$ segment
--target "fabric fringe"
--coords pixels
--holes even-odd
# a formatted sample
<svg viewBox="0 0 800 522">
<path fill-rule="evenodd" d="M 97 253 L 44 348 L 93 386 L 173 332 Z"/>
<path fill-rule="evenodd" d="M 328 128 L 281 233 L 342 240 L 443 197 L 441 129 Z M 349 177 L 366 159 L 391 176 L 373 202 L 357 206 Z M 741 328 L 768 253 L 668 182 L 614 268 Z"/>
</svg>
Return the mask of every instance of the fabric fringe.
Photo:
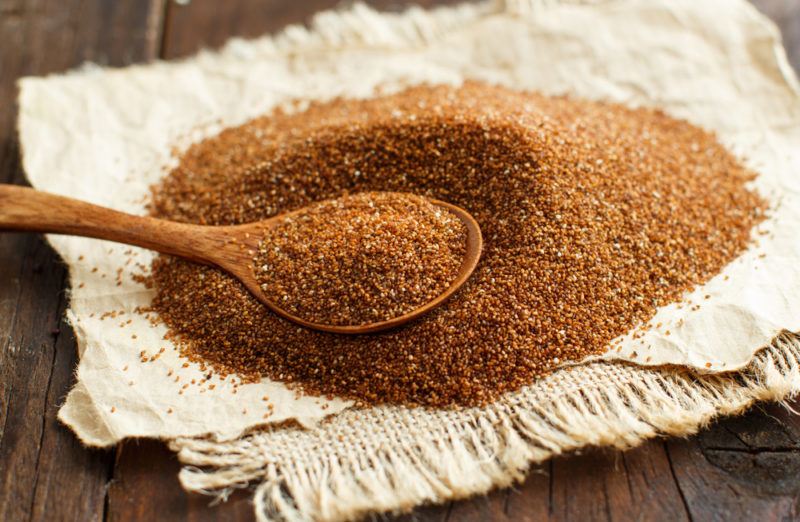
<svg viewBox="0 0 800 522">
<path fill-rule="evenodd" d="M 254 507 L 258 520 L 352 520 L 374 512 L 402 512 L 424 503 L 438 503 L 482 493 L 523 480 L 530 465 L 592 445 L 628 449 L 656 436 L 688 436 L 719 416 L 740 413 L 757 401 L 783 401 L 800 392 L 800 336 L 786 332 L 758 354 L 746 369 L 734 373 L 701 375 L 677 368 L 654 368 L 599 362 L 563 369 L 485 408 L 439 410 L 386 407 L 345 411 L 314 429 L 274 428 L 258 431 L 234 441 L 220 442 L 206 438 L 179 438 L 170 443 L 184 465 L 179 477 L 186 490 L 212 495 L 223 501 L 234 490 L 254 485 Z M 423 45 L 456 28 L 497 12 L 525 18 L 556 4 L 600 4 L 609 0 L 497 0 L 426 11 L 417 8 L 398 15 L 379 14 L 361 4 L 343 12 L 327 12 L 315 16 L 309 28 L 293 25 L 278 36 L 250 43 L 260 49 L 286 55 L 330 52 L 355 46 L 386 49 Z M 253 50 L 234 40 L 223 51 L 224 56 L 248 59 Z"/>
<path fill-rule="evenodd" d="M 284 428 L 261 431 L 229 443 L 203 439 L 177 439 L 171 445 L 185 465 L 179 478 L 187 490 L 225 497 L 235 489 L 256 482 L 254 501 L 258 520 L 351 520 L 372 512 L 406 511 L 422 503 L 438 503 L 482 493 L 523 480 L 529 465 L 588 446 L 609 446 L 625 450 L 656 436 L 684 436 L 692 434 L 716 417 L 740 413 L 757 401 L 782 401 L 800 392 L 800 336 L 785 333 L 757 356 L 746 370 L 726 375 L 700 375 L 679 369 L 650 369 L 629 365 L 598 363 L 564 369 L 486 408 L 441 411 L 421 408 L 386 407 L 344 412 L 314 430 Z"/>
</svg>

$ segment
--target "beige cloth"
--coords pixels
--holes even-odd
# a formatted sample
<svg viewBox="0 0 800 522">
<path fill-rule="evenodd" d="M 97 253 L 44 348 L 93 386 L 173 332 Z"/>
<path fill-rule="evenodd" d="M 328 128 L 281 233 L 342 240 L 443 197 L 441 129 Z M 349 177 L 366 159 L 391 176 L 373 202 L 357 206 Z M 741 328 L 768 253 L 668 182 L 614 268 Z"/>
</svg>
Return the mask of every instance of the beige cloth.
<svg viewBox="0 0 800 522">
<path fill-rule="evenodd" d="M 363 412 L 349 409 L 313 430 L 282 430 L 257 432 L 234 441 L 216 442 L 205 439 L 178 439 L 170 443 L 184 466 L 179 475 L 183 486 L 192 491 L 218 494 L 222 498 L 247 482 L 256 484 L 254 502 L 258 520 L 350 520 L 371 512 L 406 510 L 422 503 L 437 503 L 481 493 L 523 479 L 531 463 L 586 446 L 609 446 L 625 450 L 657 435 L 688 435 L 718 415 L 737 414 L 757 400 L 779 400 L 800 390 L 800 337 L 780 337 L 771 349 L 762 351 L 745 371 L 732 376 L 710 375 L 698 378 L 693 374 L 602 362 L 555 373 L 485 409 L 450 411 L 386 407 Z"/>
<path fill-rule="evenodd" d="M 311 30 L 294 27 L 273 38 L 231 42 L 225 49 L 176 63 L 159 63 L 116 70 L 89 67 L 66 75 L 22 80 L 19 124 L 25 170 L 35 187 L 141 214 L 147 189 L 171 163 L 170 149 L 176 143 L 186 144 L 296 98 L 325 99 L 340 95 L 361 97 L 422 82 L 453 83 L 474 79 L 557 94 L 565 93 L 638 105 L 654 105 L 716 131 L 721 140 L 761 173 L 755 185 L 773 204 L 772 216 L 764 228 L 770 234 L 693 296 L 703 306 L 697 313 L 664 306 L 655 320 L 671 325 L 669 337 L 651 331 L 649 352 L 639 348 L 634 363 L 679 364 L 705 374 L 738 369 L 733 377 L 704 377 L 599 362 L 559 372 L 487 408 L 454 412 L 381 408 L 342 413 L 320 427 L 312 427 L 326 415 L 343 411 L 349 403 L 295 396 L 277 382 L 242 385 L 234 395 L 229 380 L 211 389 L 185 384 L 202 376 L 194 365 L 184 369 L 162 332 L 131 311 L 149 302 L 151 294 L 128 277 L 136 263 L 148 264 L 149 252 L 81 238 L 49 237 L 70 268 L 72 286 L 69 317 L 76 330 L 81 354 L 78 381 L 58 416 L 87 444 L 105 446 L 132 435 L 168 438 L 208 435 L 207 439 L 179 438 L 173 443 L 185 463 L 213 467 L 203 472 L 188 467 L 181 476 L 189 489 L 226 491 L 245 480 L 263 480 L 256 501 L 259 516 L 339 518 L 472 494 L 517 479 L 529 462 L 587 444 L 631 445 L 657 433 L 688 433 L 715 414 L 734 412 L 756 399 L 779 399 L 800 388 L 795 337 L 787 336 L 753 362 L 753 356 L 782 330 L 800 331 L 800 107 L 797 82 L 786 61 L 775 27 L 743 0 L 500 0 L 427 12 L 415 9 L 400 15 L 379 14 L 363 6 L 318 16 Z M 266 393 L 276 409 L 269 422 L 297 418 L 309 431 L 281 429 L 237 438 L 264 421 Z M 629 359 L 635 349 L 626 339 L 621 350 L 606 354 L 605 359 Z M 140 363 L 140 350 L 153 354 L 168 348 L 156 362 Z M 127 310 L 123 317 L 99 319 L 108 310 Z M 122 284 L 116 285 L 116 269 L 123 268 Z"/>
</svg>

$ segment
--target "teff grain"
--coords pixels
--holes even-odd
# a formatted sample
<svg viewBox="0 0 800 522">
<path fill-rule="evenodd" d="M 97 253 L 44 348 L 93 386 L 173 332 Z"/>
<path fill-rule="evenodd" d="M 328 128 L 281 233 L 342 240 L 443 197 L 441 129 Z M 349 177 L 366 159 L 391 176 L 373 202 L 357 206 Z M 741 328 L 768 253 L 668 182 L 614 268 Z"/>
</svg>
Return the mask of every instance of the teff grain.
<svg viewBox="0 0 800 522">
<path fill-rule="evenodd" d="M 652 319 L 657 306 L 680 300 L 685 291 L 710 279 L 749 245 L 751 228 L 762 220 L 763 201 L 745 185 L 754 177 L 707 132 L 654 110 L 513 91 L 469 82 L 461 87 L 415 87 L 398 94 L 367 100 L 335 100 L 295 114 L 276 112 L 196 144 L 183 154 L 177 167 L 153 190 L 153 215 L 201 224 L 235 224 L 255 221 L 350 192 L 379 191 L 411 192 L 448 201 L 466 209 L 479 221 L 485 237 L 482 261 L 469 281 L 447 304 L 420 320 L 392 332 L 354 337 L 321 333 L 297 327 L 263 308 L 238 282 L 217 269 L 166 257 L 155 260 L 152 278 L 157 294 L 153 304 L 187 357 L 248 378 L 267 376 L 314 393 L 348 396 L 367 404 L 385 402 L 428 405 L 479 404 L 532 382 L 561 364 L 603 352 L 613 339 Z"/>
<path fill-rule="evenodd" d="M 264 233 L 255 259 L 256 275 L 266 296 L 287 312 L 312 322 L 330 325 L 364 325 L 396 318 L 421 306 L 443 293 L 455 279 L 466 254 L 466 227 L 454 213 L 436 206 L 426 199 L 412 194 L 384 192 L 366 192 L 317 203 L 286 219 Z"/>
</svg>

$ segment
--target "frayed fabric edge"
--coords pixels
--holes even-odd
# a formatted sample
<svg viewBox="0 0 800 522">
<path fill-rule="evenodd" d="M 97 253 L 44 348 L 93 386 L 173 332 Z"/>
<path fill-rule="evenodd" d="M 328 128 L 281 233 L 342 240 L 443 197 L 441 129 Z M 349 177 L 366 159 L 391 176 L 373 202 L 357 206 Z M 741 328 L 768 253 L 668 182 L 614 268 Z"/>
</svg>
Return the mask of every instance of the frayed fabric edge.
<svg viewBox="0 0 800 522">
<path fill-rule="evenodd" d="M 352 520 L 373 512 L 403 512 L 421 504 L 433 504 L 479 494 L 523 480 L 530 466 L 560 454 L 589 446 L 608 446 L 626 450 L 656 436 L 688 436 L 719 416 L 740 413 L 757 401 L 782 401 L 800 392 L 800 336 L 786 332 L 760 353 L 744 371 L 721 375 L 701 375 L 681 369 L 648 369 L 631 365 L 597 363 L 561 370 L 527 388 L 483 409 L 433 410 L 387 407 L 346 411 L 314 430 L 276 429 L 254 433 L 236 441 L 218 443 L 203 439 L 178 439 L 170 443 L 184 465 L 179 477 L 186 490 L 225 497 L 237 488 L 256 483 L 254 501 L 258 520 Z"/>
<path fill-rule="evenodd" d="M 312 431 L 286 428 L 261 431 L 227 443 L 200 438 L 179 438 L 170 443 L 184 465 L 179 478 L 187 490 L 226 498 L 233 490 L 254 485 L 255 516 L 260 520 L 352 520 L 373 512 L 402 512 L 421 504 L 433 504 L 478 494 L 522 480 L 531 465 L 563 453 L 589 446 L 609 446 L 625 450 L 656 436 L 684 436 L 692 434 L 718 416 L 740 413 L 757 401 L 782 401 L 800 392 L 800 337 L 786 333 L 764 350 L 743 371 L 722 375 L 700 375 L 680 369 L 650 369 L 623 364 L 595 363 L 562 370 L 486 408 L 442 411 L 390 407 L 346 411 Z M 397 43 L 423 45 L 451 28 L 497 12 L 527 16 L 552 5 L 600 3 L 604 0 L 496 0 L 423 14 L 379 19 L 369 8 L 355 7 L 348 15 L 328 13 L 316 17 L 309 30 L 296 26 L 263 43 L 282 53 L 298 53 L 361 44 L 391 48 Z M 238 44 L 234 40 L 222 53 L 237 56 Z"/>
</svg>

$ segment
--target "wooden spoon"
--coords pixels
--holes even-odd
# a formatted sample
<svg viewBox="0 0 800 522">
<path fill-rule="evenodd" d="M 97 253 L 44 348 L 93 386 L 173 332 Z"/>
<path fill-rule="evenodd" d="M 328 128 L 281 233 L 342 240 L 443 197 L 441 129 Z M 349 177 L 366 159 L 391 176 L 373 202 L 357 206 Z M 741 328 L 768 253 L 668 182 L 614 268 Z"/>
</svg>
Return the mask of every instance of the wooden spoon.
<svg viewBox="0 0 800 522">
<path fill-rule="evenodd" d="M 478 224 L 472 216 L 462 208 L 437 200 L 428 200 L 457 216 L 467 228 L 467 244 L 466 255 L 455 280 L 442 294 L 418 308 L 392 319 L 363 325 L 342 326 L 314 323 L 293 315 L 282 309 L 264 294 L 256 278 L 252 263 L 263 232 L 286 218 L 305 210 L 300 209 L 258 222 L 234 226 L 208 226 L 194 225 L 128 214 L 69 198 L 12 185 L 0 185 L 0 230 L 37 232 L 85 236 L 138 246 L 221 268 L 241 281 L 252 294 L 276 314 L 303 326 L 322 331 L 345 334 L 357 334 L 381 331 L 404 324 L 439 306 L 464 284 L 477 265 L 482 251 L 482 235 Z"/>
</svg>

